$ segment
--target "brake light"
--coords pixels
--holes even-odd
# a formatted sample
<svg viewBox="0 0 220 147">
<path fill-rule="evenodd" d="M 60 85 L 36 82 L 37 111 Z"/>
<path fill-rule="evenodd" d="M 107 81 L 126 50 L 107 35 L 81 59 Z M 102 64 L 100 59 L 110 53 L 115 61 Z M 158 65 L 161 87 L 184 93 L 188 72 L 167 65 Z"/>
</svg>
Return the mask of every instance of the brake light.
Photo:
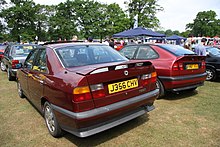
<svg viewBox="0 0 220 147">
<path fill-rule="evenodd" d="M 73 97 L 73 101 L 76 102 L 80 102 L 85 101 L 93 99 L 92 98 L 90 91 L 90 88 L 87 86 L 83 86 L 85 87 L 76 87 L 73 91 L 73 95 L 74 93 Z"/>
<path fill-rule="evenodd" d="M 142 86 L 146 86 L 147 85 L 151 82 L 151 83 L 154 82 L 155 83 L 156 82 L 157 74 L 158 73 L 154 72 L 150 74 L 146 74 L 142 75 L 141 79 L 142 81 Z"/>
<path fill-rule="evenodd" d="M 202 69 L 205 69 L 206 68 L 205 64 L 206 65 L 205 61 L 203 59 L 202 64 Z"/>
<path fill-rule="evenodd" d="M 92 85 L 90 86 L 92 93 L 93 98 L 95 99 L 100 98 L 105 96 L 105 93 L 103 84 L 95 84 L 97 85 Z"/>
<path fill-rule="evenodd" d="M 12 62 L 12 67 L 13 69 L 16 68 L 16 65 L 19 64 L 19 60 L 12 60 L 11 64 Z"/>
<path fill-rule="evenodd" d="M 181 63 L 175 62 L 173 65 L 172 70 L 176 71 L 180 70 L 184 70 L 183 65 L 183 63 Z"/>
</svg>

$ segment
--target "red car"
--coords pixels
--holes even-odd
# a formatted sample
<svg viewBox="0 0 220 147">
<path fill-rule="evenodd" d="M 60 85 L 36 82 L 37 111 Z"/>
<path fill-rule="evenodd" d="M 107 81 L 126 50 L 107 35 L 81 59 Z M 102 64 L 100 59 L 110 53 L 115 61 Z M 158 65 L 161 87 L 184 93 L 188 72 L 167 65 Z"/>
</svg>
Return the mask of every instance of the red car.
<svg viewBox="0 0 220 147">
<path fill-rule="evenodd" d="M 5 45 L 0 45 L 0 62 L 3 57 L 4 55 L 4 52 L 7 46 Z"/>
<path fill-rule="evenodd" d="M 121 54 L 130 59 L 141 60 L 145 59 L 151 61 L 155 67 L 158 75 L 157 86 L 160 90 L 160 97 L 164 95 L 165 91 L 169 91 L 176 92 L 184 90 L 195 90 L 199 86 L 203 85 L 206 78 L 205 61 L 205 56 L 198 56 L 193 52 L 189 50 L 177 45 L 161 44 L 140 44 L 138 45 L 129 45 L 120 50 Z"/>
<path fill-rule="evenodd" d="M 118 51 L 122 49 L 124 45 L 122 44 L 120 43 L 122 42 L 114 42 L 114 48 Z"/>
<path fill-rule="evenodd" d="M 158 96 L 159 91 L 156 87 L 156 74 L 155 69 L 151 62 L 145 60 L 135 61 L 130 61 L 118 53 L 117 51 L 106 45 L 94 43 L 62 43 L 58 44 L 49 44 L 44 47 L 32 50 L 25 61 L 23 67 L 17 71 L 17 82 L 18 92 L 20 97 L 27 97 L 30 101 L 43 115 L 45 119 L 46 125 L 51 135 L 55 137 L 62 135 L 62 130 L 67 131 L 79 137 L 86 137 L 113 127 L 128 121 L 146 113 L 154 109 L 153 103 Z"/>
</svg>

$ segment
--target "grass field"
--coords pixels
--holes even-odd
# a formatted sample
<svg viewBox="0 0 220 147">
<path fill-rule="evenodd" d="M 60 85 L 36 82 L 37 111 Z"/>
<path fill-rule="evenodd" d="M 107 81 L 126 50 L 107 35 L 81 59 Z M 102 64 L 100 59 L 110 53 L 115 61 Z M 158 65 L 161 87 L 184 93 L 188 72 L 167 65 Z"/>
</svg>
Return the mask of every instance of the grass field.
<svg viewBox="0 0 220 147">
<path fill-rule="evenodd" d="M 220 147 L 220 81 L 214 82 L 205 82 L 204 86 L 198 88 L 193 92 L 186 92 L 178 94 L 169 94 L 162 99 L 156 101 L 155 104 L 156 109 L 150 113 L 133 120 L 117 127 L 87 138 L 81 139 L 67 133 L 61 138 L 56 139 L 49 135 L 42 116 L 38 113 L 26 99 L 20 99 L 18 96 L 15 82 L 9 82 L 6 77 L 6 73 L 0 72 L 0 147 L 10 147 L 14 146 L 23 147 L 30 147 L 34 146 L 38 147 L 51 146 L 51 147 L 58 146 L 62 147 L 75 146 L 122 146 L 165 147 L 193 146 L 194 147 Z"/>
</svg>

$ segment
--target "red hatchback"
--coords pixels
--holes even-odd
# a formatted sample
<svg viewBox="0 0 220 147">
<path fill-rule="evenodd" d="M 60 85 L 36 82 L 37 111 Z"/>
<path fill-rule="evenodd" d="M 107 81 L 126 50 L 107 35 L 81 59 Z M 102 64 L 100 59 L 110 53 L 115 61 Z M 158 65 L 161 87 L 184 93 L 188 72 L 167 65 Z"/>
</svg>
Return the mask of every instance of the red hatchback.
<svg viewBox="0 0 220 147">
<path fill-rule="evenodd" d="M 32 50 L 25 61 L 23 67 L 17 72 L 17 80 L 18 92 L 20 97 L 27 97 L 30 101 L 44 116 L 47 128 L 52 136 L 57 137 L 61 135 L 63 130 L 67 131 L 77 136 L 82 137 L 89 136 L 113 127 L 135 118 L 148 112 L 154 109 L 153 104 L 160 91 L 156 87 L 156 74 L 155 69 L 151 62 L 145 60 L 135 61 L 129 61 L 115 50 L 106 45 L 94 43 L 61 43 L 59 44 L 51 44 L 44 47 Z"/>
<path fill-rule="evenodd" d="M 206 78 L 205 65 L 205 56 L 198 56 L 193 52 L 182 47 L 177 45 L 163 44 L 141 44 L 139 45 L 129 45 L 120 50 L 121 54 L 130 59 L 140 60 L 150 60 L 155 67 L 158 75 L 157 86 L 160 90 L 160 96 L 163 96 L 165 93 L 165 91 L 171 91 L 176 92 L 184 90 L 195 90 L 199 86 L 203 85 Z"/>
</svg>

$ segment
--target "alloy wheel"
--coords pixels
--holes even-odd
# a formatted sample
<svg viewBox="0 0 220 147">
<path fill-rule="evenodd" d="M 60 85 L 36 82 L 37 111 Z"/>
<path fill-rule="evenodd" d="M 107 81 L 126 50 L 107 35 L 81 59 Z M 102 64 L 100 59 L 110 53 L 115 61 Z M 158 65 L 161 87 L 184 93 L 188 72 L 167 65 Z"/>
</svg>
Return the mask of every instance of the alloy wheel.
<svg viewBox="0 0 220 147">
<path fill-rule="evenodd" d="M 55 130 L 55 126 L 54 115 L 50 106 L 48 104 L 45 108 L 45 116 L 46 124 L 50 132 L 54 132 Z"/>
</svg>

